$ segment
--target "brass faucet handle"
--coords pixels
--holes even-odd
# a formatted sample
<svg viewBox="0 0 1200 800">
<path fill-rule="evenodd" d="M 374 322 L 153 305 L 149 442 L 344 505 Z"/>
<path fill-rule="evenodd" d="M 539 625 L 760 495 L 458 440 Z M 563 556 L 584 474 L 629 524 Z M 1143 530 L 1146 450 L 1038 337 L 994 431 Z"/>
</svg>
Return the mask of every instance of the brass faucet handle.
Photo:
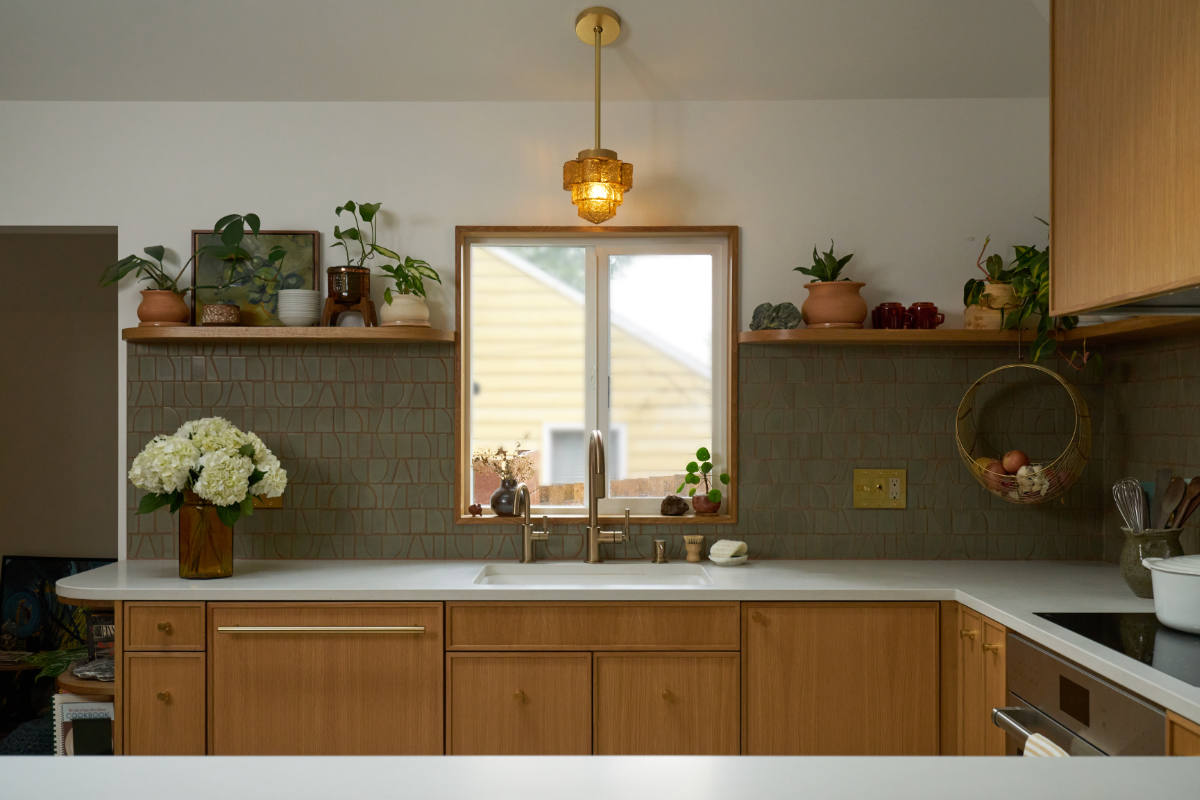
<svg viewBox="0 0 1200 800">
<path fill-rule="evenodd" d="M 544 515 L 542 517 L 542 529 L 539 531 L 532 531 L 531 536 L 534 540 L 541 541 L 547 541 L 551 533 L 551 525 L 548 516 Z"/>
<path fill-rule="evenodd" d="M 628 542 L 630 539 L 630 508 L 626 506 L 624 513 L 624 518 L 622 532 L 622 541 Z"/>
</svg>

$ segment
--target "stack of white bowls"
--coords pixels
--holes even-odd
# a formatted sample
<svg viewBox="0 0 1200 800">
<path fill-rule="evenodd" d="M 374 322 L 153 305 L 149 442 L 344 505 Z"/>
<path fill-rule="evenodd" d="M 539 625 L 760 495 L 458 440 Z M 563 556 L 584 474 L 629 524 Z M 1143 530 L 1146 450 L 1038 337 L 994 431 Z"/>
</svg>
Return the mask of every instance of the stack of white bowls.
<svg viewBox="0 0 1200 800">
<path fill-rule="evenodd" d="M 319 290 L 298 289 L 283 289 L 278 291 L 278 306 L 277 317 L 285 326 L 296 327 L 305 327 L 315 324 L 320 319 L 321 309 L 321 300 Z"/>
</svg>

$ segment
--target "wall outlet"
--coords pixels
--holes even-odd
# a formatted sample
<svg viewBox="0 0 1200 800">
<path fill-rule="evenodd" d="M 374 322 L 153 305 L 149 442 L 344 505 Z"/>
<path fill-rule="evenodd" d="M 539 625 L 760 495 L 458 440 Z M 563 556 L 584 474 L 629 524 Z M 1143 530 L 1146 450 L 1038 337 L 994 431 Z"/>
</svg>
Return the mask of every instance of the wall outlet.
<svg viewBox="0 0 1200 800">
<path fill-rule="evenodd" d="M 906 508 L 906 469 L 853 469 L 853 507 L 858 508 L 877 508 L 900 509 Z"/>
</svg>

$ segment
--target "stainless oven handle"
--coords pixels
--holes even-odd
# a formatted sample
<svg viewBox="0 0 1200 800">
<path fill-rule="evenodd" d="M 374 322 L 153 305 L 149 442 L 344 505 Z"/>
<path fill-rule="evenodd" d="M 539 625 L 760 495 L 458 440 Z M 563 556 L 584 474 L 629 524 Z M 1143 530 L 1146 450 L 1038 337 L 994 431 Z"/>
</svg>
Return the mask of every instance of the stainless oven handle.
<svg viewBox="0 0 1200 800">
<path fill-rule="evenodd" d="M 1034 733 L 1016 721 L 1012 714 L 1026 711 L 1020 707 L 1004 707 L 1002 708 L 994 708 L 991 715 L 993 724 L 1022 742 L 1028 739 Z"/>
<path fill-rule="evenodd" d="M 1103 756 L 1107 754 L 1035 708 L 1018 706 L 992 708 L 992 722 L 1022 747 L 1031 734 L 1040 733 L 1065 750 L 1072 756 Z"/>
</svg>

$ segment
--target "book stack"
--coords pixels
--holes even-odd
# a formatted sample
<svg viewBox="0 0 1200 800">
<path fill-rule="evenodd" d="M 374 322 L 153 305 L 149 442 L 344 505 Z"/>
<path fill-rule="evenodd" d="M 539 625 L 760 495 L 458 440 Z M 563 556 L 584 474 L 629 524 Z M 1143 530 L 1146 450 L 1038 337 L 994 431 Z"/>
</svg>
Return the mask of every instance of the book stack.
<svg viewBox="0 0 1200 800">
<path fill-rule="evenodd" d="M 93 698 L 67 693 L 59 693 L 53 697 L 54 742 L 56 755 L 113 755 L 112 723 L 114 718 L 114 706 L 112 701 L 97 701 Z"/>
</svg>

